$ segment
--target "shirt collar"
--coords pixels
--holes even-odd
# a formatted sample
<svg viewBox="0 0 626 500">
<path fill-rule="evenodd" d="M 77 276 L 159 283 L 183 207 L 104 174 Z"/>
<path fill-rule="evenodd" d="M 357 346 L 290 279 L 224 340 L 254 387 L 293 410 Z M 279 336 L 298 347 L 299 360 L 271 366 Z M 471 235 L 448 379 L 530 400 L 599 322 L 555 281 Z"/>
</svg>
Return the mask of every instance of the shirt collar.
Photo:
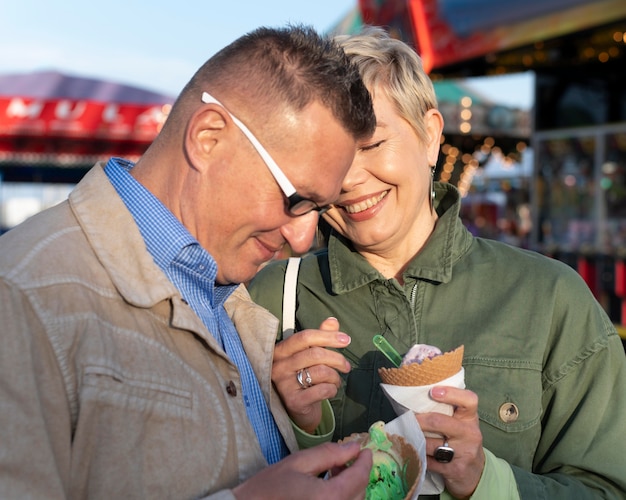
<svg viewBox="0 0 626 500">
<path fill-rule="evenodd" d="M 131 161 L 120 158 L 111 158 L 104 169 L 111 182 L 128 208 L 137 224 L 146 244 L 146 248 L 153 257 L 156 264 L 164 271 L 176 260 L 179 264 L 188 265 L 194 265 L 185 261 L 189 258 L 206 260 L 209 264 L 206 270 L 206 278 L 214 284 L 217 274 L 217 266 L 212 256 L 201 247 L 198 242 L 177 218 L 148 190 L 131 175 L 130 171 L 134 165 Z M 214 291 L 216 295 L 217 303 L 222 303 L 230 295 L 237 285 L 231 286 L 216 286 Z M 186 248 L 192 246 L 200 247 L 194 249 Z"/>
</svg>

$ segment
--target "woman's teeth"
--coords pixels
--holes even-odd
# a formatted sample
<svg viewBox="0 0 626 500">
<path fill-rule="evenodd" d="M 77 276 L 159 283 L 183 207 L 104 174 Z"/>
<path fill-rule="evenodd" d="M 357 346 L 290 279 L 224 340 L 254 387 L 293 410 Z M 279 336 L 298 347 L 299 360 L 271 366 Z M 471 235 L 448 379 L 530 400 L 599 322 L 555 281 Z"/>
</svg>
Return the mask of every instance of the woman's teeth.
<svg viewBox="0 0 626 500">
<path fill-rule="evenodd" d="M 363 201 L 355 204 L 344 206 L 344 208 L 348 213 L 353 214 L 361 212 L 368 209 L 377 204 L 388 194 L 388 190 L 378 195 Z"/>
</svg>

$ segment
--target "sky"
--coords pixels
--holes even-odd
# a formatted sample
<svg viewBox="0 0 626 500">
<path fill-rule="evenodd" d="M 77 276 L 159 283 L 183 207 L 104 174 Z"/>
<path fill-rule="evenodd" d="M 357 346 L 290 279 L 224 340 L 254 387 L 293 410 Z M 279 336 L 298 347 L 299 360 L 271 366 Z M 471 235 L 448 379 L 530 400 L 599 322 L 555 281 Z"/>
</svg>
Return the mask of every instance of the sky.
<svg viewBox="0 0 626 500">
<path fill-rule="evenodd" d="M 160 0 L 110 0 L 103 2 L 68 0 L 52 2 L 37 0 L 0 0 L 0 74 L 24 73 L 43 70 L 55 70 L 70 75 L 97 78 L 136 86 L 175 97 L 198 67 L 215 52 L 241 35 L 260 26 L 282 26 L 288 23 L 300 23 L 312 25 L 321 32 L 327 32 L 357 5 L 357 0 L 179 0 L 175 2 Z M 469 79 L 470 86 L 496 103 L 527 109 L 533 105 L 532 74 Z"/>
</svg>

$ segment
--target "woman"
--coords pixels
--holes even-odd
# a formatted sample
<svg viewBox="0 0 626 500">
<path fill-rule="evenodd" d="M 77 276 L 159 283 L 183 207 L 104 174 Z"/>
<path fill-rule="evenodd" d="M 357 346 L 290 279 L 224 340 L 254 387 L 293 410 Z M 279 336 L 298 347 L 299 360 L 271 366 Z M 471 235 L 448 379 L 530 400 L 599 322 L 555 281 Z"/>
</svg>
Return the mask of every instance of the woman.
<svg viewBox="0 0 626 500">
<path fill-rule="evenodd" d="M 372 337 L 381 333 L 401 354 L 416 343 L 433 344 L 445 352 L 463 344 L 466 390 L 444 387 L 434 388 L 430 397 L 456 407 L 453 416 L 430 413 L 416 415 L 422 429 L 446 436 L 455 457 L 448 463 L 438 463 L 432 456 L 442 439 L 427 438 L 428 469 L 444 476 L 447 495 L 458 498 L 623 498 L 626 491 L 624 450 L 626 446 L 626 361 L 620 340 L 611 322 L 579 276 L 566 265 L 531 252 L 472 236 L 459 219 L 460 197 L 454 186 L 432 182 L 443 126 L 432 84 L 424 73 L 418 55 L 404 43 L 391 38 L 381 29 L 371 28 L 358 35 L 341 39 L 346 51 L 357 64 L 372 95 L 378 124 L 373 138 L 361 145 L 334 207 L 323 216 L 331 228 L 327 247 L 302 260 L 297 287 L 296 329 L 316 328 L 331 315 L 351 337 L 351 343 L 341 351 L 353 366 L 332 402 L 336 421 L 335 438 L 366 430 L 374 420 L 390 421 L 396 416 L 381 390 L 378 368 L 392 365 L 373 348 Z M 286 357 L 287 345 L 306 347 L 307 343 L 296 334 L 278 345 L 272 377 L 288 408 L 294 409 L 314 389 L 330 380 L 330 368 L 313 362 L 304 366 L 302 354 Z M 267 265 L 250 284 L 253 299 L 281 318 L 285 261 Z M 307 385 L 297 378 L 306 367 Z"/>
</svg>

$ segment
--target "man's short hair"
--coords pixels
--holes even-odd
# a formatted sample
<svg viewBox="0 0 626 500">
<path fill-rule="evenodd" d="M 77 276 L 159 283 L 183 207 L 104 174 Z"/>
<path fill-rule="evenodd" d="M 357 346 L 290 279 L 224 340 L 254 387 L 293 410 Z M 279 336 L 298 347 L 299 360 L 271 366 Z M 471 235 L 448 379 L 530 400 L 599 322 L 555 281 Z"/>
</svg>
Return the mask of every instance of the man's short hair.
<svg viewBox="0 0 626 500">
<path fill-rule="evenodd" d="M 239 38 L 212 56 L 196 73 L 182 91 L 179 100 L 200 100 L 201 93 L 206 90 L 220 99 L 222 91 L 227 94 L 230 101 L 241 102 L 262 113 L 278 105 L 286 105 L 295 110 L 300 110 L 314 101 L 319 101 L 330 110 L 341 125 L 357 140 L 371 135 L 375 127 L 375 118 L 369 93 L 362 81 L 357 68 L 349 60 L 340 46 L 330 38 L 322 36 L 310 27 L 299 25 L 289 25 L 281 28 L 261 27 Z"/>
</svg>

